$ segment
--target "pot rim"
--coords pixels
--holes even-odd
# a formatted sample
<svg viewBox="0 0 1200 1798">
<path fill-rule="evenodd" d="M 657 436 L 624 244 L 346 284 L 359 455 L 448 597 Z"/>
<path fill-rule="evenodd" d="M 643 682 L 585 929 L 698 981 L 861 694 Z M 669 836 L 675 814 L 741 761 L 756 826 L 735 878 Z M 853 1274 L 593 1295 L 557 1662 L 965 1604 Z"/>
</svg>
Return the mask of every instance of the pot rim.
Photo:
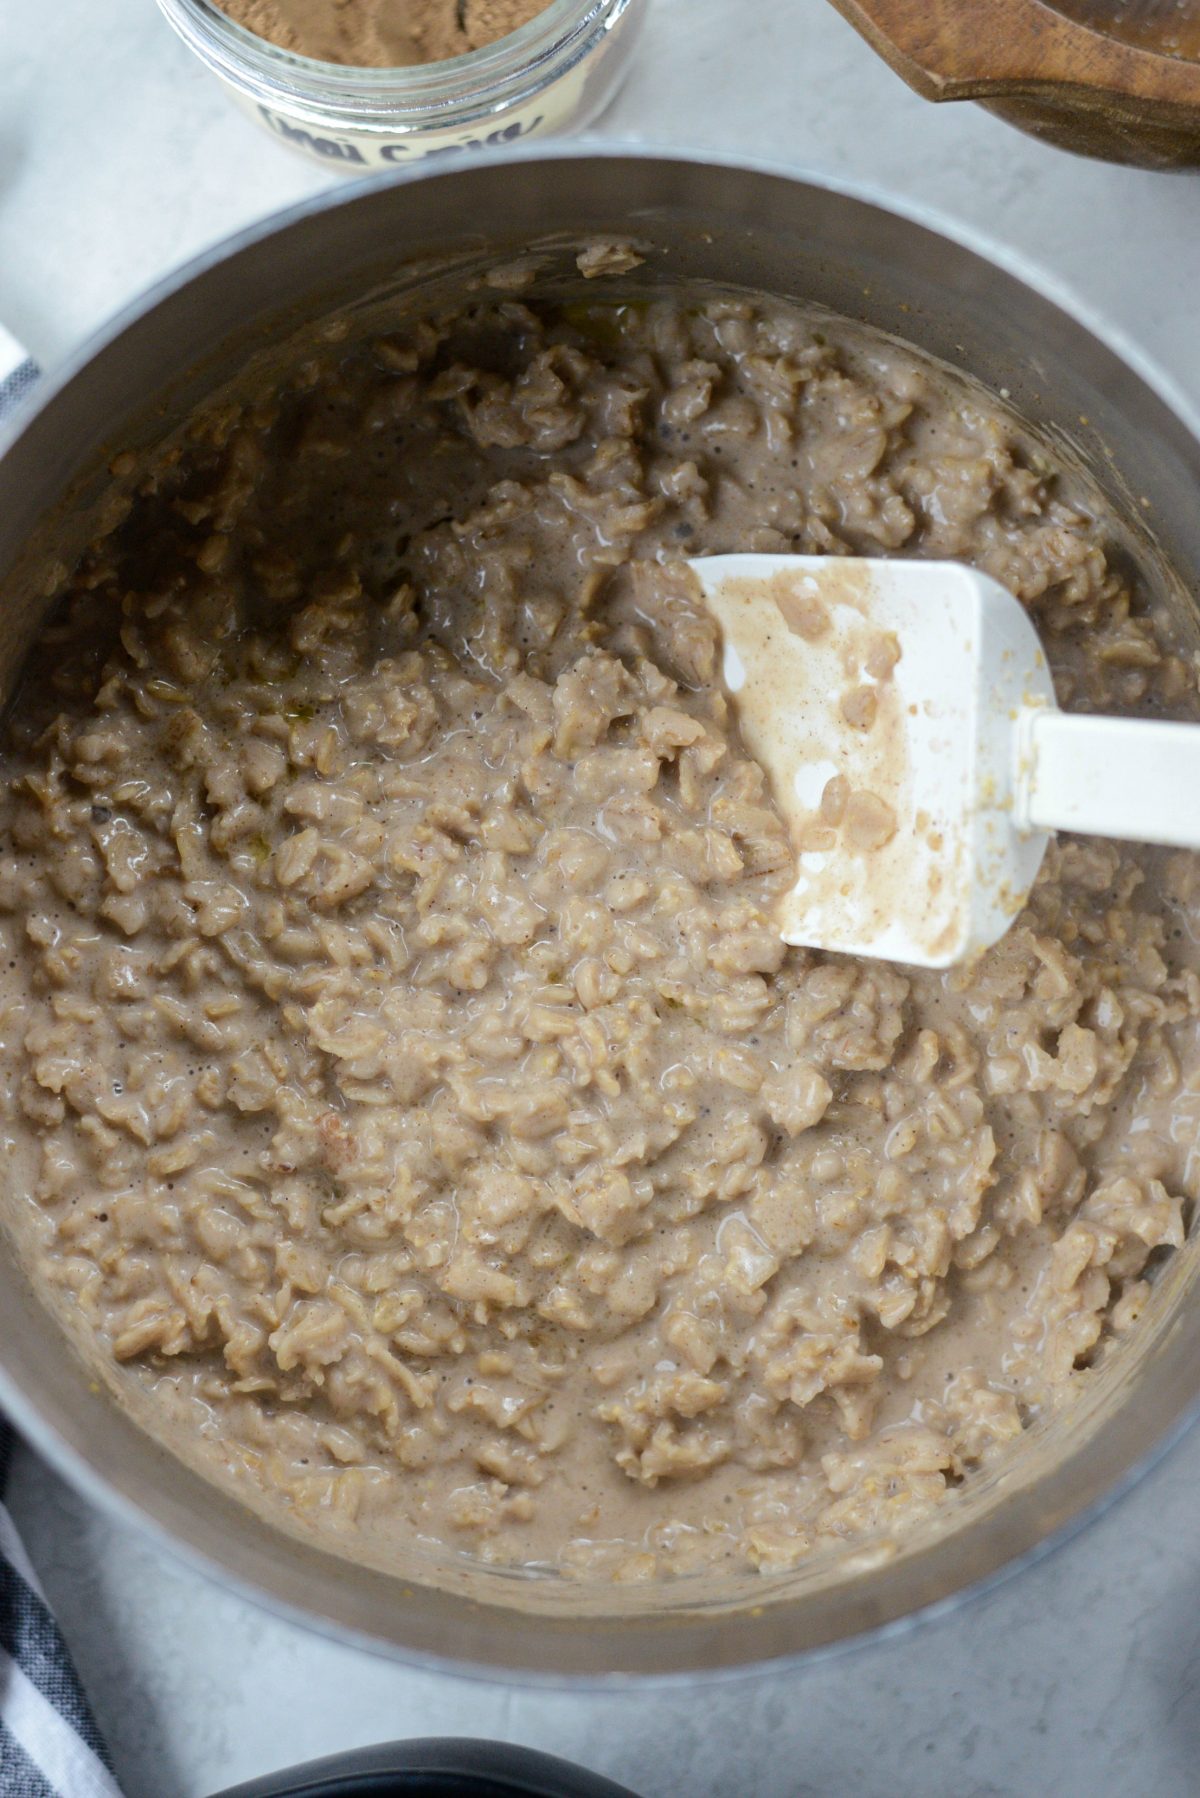
<svg viewBox="0 0 1200 1798">
<path fill-rule="evenodd" d="M 584 135 L 574 139 L 478 149 L 464 164 L 416 163 L 346 181 L 290 203 L 222 237 L 166 271 L 91 330 L 18 401 L 0 424 L 0 457 L 4 456 L 39 412 L 97 356 L 152 311 L 213 268 L 300 222 L 350 205 L 374 192 L 453 177 L 459 170 L 554 162 L 627 161 L 703 166 L 778 179 L 862 203 L 936 234 L 977 256 L 1062 311 L 1135 373 L 1200 442 L 1200 403 L 1121 325 L 1105 317 L 1075 286 L 1017 248 L 934 205 L 890 192 L 883 185 L 776 158 L 712 150 L 704 146 Z"/>
<path fill-rule="evenodd" d="M 877 210 L 964 250 L 1052 307 L 1134 375 L 1176 420 L 1200 451 L 1200 406 L 1123 328 L 1104 318 L 1064 280 L 972 225 L 875 185 L 784 161 L 682 146 L 584 137 L 571 142 L 485 150 L 452 165 L 414 165 L 319 192 L 240 228 L 169 271 L 123 306 L 38 381 L 0 426 L 0 461 L 33 423 L 106 349 L 205 274 L 300 224 L 390 189 L 454 178 L 457 174 L 536 163 L 632 162 L 696 167 L 774 179 Z M 1131 1489 L 1200 1418 L 1200 1374 L 1190 1397 L 1129 1464 L 1104 1480 L 1101 1490 L 1038 1538 L 943 1594 L 840 1638 L 730 1664 L 645 1671 L 551 1671 L 455 1657 L 380 1636 L 291 1602 L 190 1541 L 108 1480 L 42 1416 L 0 1359 L 0 1403 L 23 1437 L 81 1496 L 118 1524 L 135 1525 L 176 1559 L 219 1587 L 317 1634 L 426 1671 L 531 1688 L 606 1691 L 632 1686 L 674 1688 L 712 1681 L 733 1682 L 771 1671 L 791 1671 L 907 1632 L 976 1598 L 1060 1548 Z M 646 1615 L 619 1620 L 630 1629 L 648 1621 Z"/>
</svg>

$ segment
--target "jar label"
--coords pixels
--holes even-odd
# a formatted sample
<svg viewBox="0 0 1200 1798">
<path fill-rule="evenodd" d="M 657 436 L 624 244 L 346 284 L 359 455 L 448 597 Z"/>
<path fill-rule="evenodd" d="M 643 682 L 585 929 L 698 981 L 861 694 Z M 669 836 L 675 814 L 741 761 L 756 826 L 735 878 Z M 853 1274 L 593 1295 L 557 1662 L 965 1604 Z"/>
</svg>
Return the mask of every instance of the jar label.
<svg viewBox="0 0 1200 1798">
<path fill-rule="evenodd" d="M 351 175 L 394 168 L 435 157 L 443 157 L 499 146 L 562 129 L 574 122 L 596 90 L 597 62 L 609 59 L 592 55 L 575 65 L 524 105 L 498 113 L 493 124 L 483 121 L 477 127 L 425 126 L 389 137 L 385 129 L 359 130 L 322 125 L 255 100 L 228 82 L 222 83 L 238 105 L 281 142 L 311 160 Z"/>
<path fill-rule="evenodd" d="M 506 144 L 551 128 L 559 119 L 548 119 L 545 112 L 526 114 L 486 132 L 464 134 L 430 131 L 389 142 L 376 134 L 326 135 L 259 104 L 254 110 L 270 131 L 295 149 L 327 166 L 339 164 L 350 169 L 387 168 L 430 157 Z"/>
</svg>

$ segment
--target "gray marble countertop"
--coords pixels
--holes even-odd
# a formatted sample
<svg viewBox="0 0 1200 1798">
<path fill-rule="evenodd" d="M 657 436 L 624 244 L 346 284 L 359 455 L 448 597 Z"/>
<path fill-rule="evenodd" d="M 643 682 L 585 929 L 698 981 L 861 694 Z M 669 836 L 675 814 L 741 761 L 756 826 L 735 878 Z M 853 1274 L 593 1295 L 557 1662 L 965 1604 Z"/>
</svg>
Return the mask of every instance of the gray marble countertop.
<svg viewBox="0 0 1200 1798">
<path fill-rule="evenodd" d="M 989 1595 L 906 1634 L 794 1671 L 691 1692 L 539 1693 L 415 1671 L 318 1638 L 217 1589 L 93 1511 L 27 1455 L 19 1462 L 11 1502 L 36 1564 L 67 1628 L 129 1798 L 198 1798 L 238 1779 L 341 1748 L 420 1733 L 492 1735 L 557 1751 L 624 1781 L 648 1798 L 868 1798 L 1054 1794 L 1059 1798 L 1172 1798 L 1200 1792 L 1200 1431 L 1080 1537 Z M 745 152 L 865 181 L 968 222 L 1050 270 L 1139 343 L 1200 400 L 1200 181 L 1091 165 L 1036 145 L 974 108 L 924 106 L 882 66 L 823 0 L 651 0 L 651 19 L 631 80 L 600 129 L 608 136 Z M 0 317 L 51 365 L 150 281 L 223 234 L 334 180 L 275 145 L 238 114 L 162 23 L 151 0 L 0 0 Z"/>
</svg>

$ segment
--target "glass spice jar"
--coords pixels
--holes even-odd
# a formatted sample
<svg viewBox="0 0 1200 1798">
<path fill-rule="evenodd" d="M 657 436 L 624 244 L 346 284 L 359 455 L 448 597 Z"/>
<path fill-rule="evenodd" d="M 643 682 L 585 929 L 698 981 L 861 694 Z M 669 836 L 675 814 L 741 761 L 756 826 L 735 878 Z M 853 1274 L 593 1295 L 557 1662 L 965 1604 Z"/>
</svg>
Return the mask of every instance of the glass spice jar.
<svg viewBox="0 0 1200 1798">
<path fill-rule="evenodd" d="M 409 67 L 355 67 L 315 60 L 278 47 L 236 23 L 211 0 L 157 0 L 171 25 L 244 110 L 281 142 L 309 158 L 350 175 L 395 168 L 428 156 L 452 154 L 584 126 L 597 116 L 612 97 L 625 73 L 647 0 L 552 0 L 542 13 L 492 44 L 450 59 Z"/>
</svg>

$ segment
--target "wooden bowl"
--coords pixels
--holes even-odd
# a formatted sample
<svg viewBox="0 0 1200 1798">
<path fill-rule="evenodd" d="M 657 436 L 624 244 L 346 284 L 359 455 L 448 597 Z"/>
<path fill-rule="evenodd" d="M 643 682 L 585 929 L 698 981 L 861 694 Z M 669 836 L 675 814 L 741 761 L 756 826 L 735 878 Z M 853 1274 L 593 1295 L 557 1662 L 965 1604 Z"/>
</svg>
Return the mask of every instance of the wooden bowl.
<svg viewBox="0 0 1200 1798">
<path fill-rule="evenodd" d="M 1200 0 L 832 0 L 841 12 L 917 93 L 936 101 L 972 99 L 1038 138 L 1082 154 L 1153 168 L 1200 167 Z"/>
</svg>

